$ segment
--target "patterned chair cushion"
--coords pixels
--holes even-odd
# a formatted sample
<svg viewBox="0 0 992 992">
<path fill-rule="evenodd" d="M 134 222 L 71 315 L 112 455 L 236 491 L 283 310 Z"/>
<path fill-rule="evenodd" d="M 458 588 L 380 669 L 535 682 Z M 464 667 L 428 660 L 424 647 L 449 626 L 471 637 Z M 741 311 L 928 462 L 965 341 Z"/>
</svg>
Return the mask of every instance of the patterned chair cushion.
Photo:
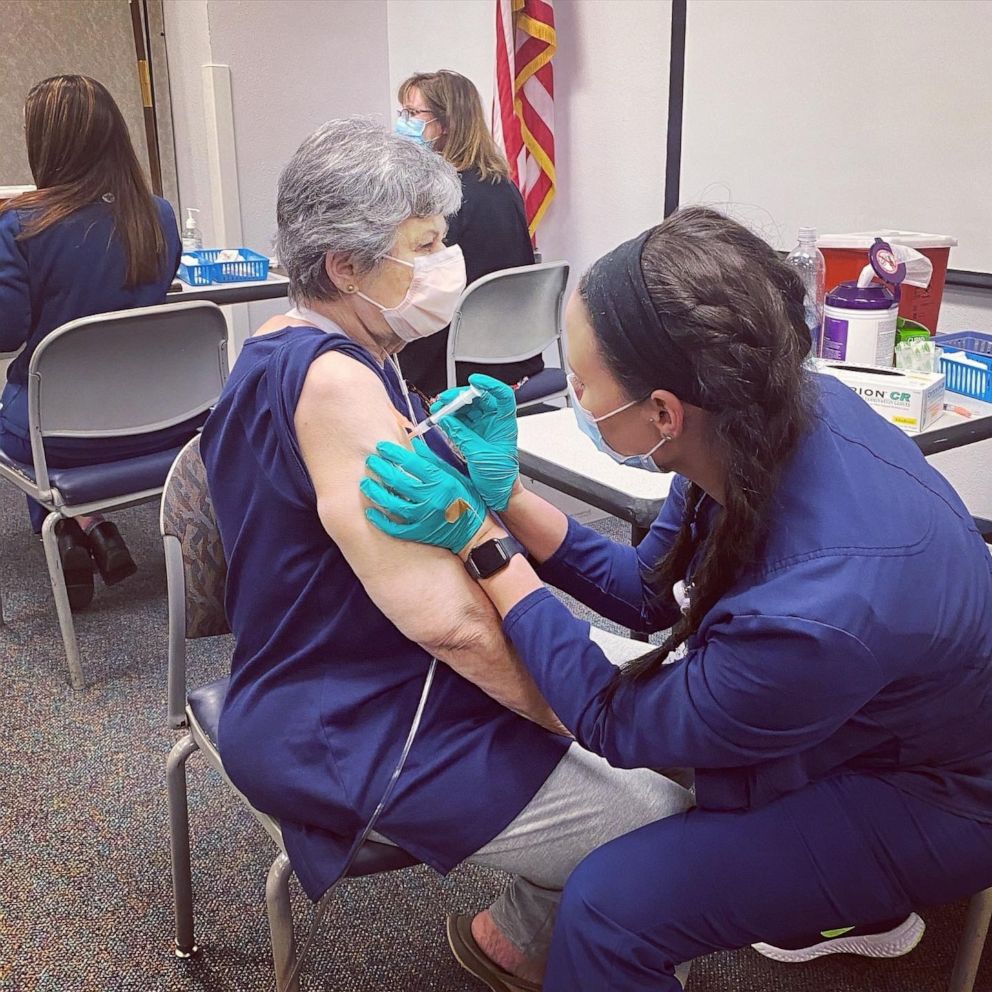
<svg viewBox="0 0 992 992">
<path fill-rule="evenodd" d="M 162 514 L 163 533 L 175 536 L 181 544 L 185 580 L 186 638 L 196 638 L 224 634 L 230 631 L 224 607 L 227 566 L 208 490 L 205 469 L 199 450 L 199 435 L 185 447 L 175 463 L 163 495 Z"/>
</svg>

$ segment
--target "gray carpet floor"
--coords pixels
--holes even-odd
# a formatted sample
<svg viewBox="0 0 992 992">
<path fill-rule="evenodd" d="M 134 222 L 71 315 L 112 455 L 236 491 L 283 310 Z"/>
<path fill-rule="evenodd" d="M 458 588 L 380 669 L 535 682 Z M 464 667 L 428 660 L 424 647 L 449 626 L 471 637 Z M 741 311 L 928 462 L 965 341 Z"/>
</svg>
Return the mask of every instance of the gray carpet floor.
<svg viewBox="0 0 992 992">
<path fill-rule="evenodd" d="M 141 568 L 134 578 L 110 590 L 99 588 L 92 608 L 79 616 L 77 626 L 89 688 L 70 691 L 40 543 L 29 533 L 20 495 L 0 488 L 0 579 L 7 625 L 0 630 L 0 685 L 3 691 L 2 780 L 0 784 L 0 989 L 4 992 L 66 992 L 100 990 L 139 992 L 252 992 L 274 988 L 264 908 L 264 878 L 275 851 L 254 822 L 195 755 L 188 763 L 199 957 L 179 962 L 172 954 L 172 916 L 164 762 L 175 737 L 165 722 L 166 618 L 164 566 L 154 505 L 135 508 L 116 515 Z M 496 872 L 466 866 L 443 879 L 423 867 L 343 884 L 304 976 L 303 989 L 342 992 L 476 992 L 482 987 L 460 970 L 448 952 L 442 931 L 445 912 L 482 909 L 504 883 Z M 694 964 L 689 992 L 936 992 L 945 989 L 965 909 L 960 905 L 925 911 L 929 931 L 917 950 L 899 961 L 873 962 L 845 956 L 790 968 L 767 961 L 749 949 L 710 956 Z M 201 683 L 223 675 L 229 646 L 224 638 L 195 645 L 190 680 Z M 309 926 L 310 906 L 295 888 L 298 933 Z M 977 989 L 992 990 L 992 955 L 988 951 Z M 620 536 L 626 528 L 607 523 Z"/>
</svg>

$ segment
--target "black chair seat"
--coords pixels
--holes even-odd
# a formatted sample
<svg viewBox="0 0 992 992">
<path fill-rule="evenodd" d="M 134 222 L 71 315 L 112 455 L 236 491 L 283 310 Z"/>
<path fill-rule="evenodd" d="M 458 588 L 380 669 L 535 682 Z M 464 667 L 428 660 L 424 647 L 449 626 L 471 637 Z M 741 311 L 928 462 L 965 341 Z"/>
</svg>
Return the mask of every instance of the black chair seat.
<svg viewBox="0 0 992 992">
<path fill-rule="evenodd" d="M 220 715 L 229 685 L 229 679 L 225 678 L 196 689 L 188 694 L 187 701 L 190 709 L 199 726 L 207 736 L 214 747 L 218 747 L 218 731 Z"/>
<path fill-rule="evenodd" d="M 566 374 L 562 369 L 549 367 L 529 378 L 515 391 L 516 401 L 518 405 L 539 400 L 565 390 L 566 386 Z"/>
<path fill-rule="evenodd" d="M 409 867 L 419 863 L 417 859 L 398 847 L 373 841 L 366 841 L 358 852 L 348 872 L 348 877 L 357 877 Z M 200 728 L 206 733 L 213 745 L 217 748 L 219 720 L 230 679 L 224 679 L 199 688 L 190 693 L 187 698 L 189 707 Z"/>
<path fill-rule="evenodd" d="M 369 840 L 362 845 L 348 871 L 348 877 L 358 877 L 406 868 L 419 864 L 419 860 L 398 847 Z"/>
<path fill-rule="evenodd" d="M 177 447 L 160 452 L 117 461 L 76 468 L 56 468 L 49 466 L 50 485 L 60 492 L 66 504 L 70 506 L 110 499 L 162 486 L 170 468 L 182 447 Z M 34 465 L 15 460 L 0 448 L 0 463 L 34 481 Z"/>
</svg>

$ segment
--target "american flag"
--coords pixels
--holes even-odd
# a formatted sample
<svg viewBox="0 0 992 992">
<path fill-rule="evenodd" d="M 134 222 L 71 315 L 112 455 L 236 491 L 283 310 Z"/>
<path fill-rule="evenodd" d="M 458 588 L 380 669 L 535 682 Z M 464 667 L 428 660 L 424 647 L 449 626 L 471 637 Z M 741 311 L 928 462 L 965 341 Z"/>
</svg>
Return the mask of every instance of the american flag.
<svg viewBox="0 0 992 992">
<path fill-rule="evenodd" d="M 552 59 L 557 48 L 552 0 L 496 0 L 496 64 L 492 122 L 493 137 L 508 159 L 511 176 L 523 195 L 531 238 L 555 195 L 554 88 Z"/>
</svg>

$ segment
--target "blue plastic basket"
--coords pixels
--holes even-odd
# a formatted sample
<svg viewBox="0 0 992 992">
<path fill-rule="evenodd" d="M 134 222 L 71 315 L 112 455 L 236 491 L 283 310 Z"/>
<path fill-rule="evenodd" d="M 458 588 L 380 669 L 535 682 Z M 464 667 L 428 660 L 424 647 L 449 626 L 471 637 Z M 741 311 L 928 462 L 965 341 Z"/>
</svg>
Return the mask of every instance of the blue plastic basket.
<svg viewBox="0 0 992 992">
<path fill-rule="evenodd" d="M 223 249 L 203 249 L 183 252 L 183 256 L 193 256 L 198 263 L 194 265 L 181 264 L 178 273 L 180 279 L 192 286 L 202 286 L 214 283 L 225 283 L 251 281 L 261 281 L 267 279 L 270 260 L 265 256 L 246 248 L 242 247 L 237 249 L 243 260 L 218 262 L 217 258 Z"/>
<path fill-rule="evenodd" d="M 988 402 L 992 402 L 992 334 L 972 331 L 965 331 L 939 335 L 935 339 L 935 344 L 946 351 L 962 351 L 971 359 L 984 365 L 985 369 L 941 359 L 941 370 L 946 378 L 946 390 Z"/>
</svg>

